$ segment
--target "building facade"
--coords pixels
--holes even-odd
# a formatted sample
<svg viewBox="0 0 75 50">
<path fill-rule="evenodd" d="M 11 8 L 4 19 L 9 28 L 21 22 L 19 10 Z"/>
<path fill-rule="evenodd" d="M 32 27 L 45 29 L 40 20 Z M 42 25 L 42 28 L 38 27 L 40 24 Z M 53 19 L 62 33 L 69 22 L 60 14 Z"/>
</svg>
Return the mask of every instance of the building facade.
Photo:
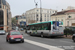
<svg viewBox="0 0 75 50">
<path fill-rule="evenodd" d="M 26 24 L 26 17 L 23 15 L 17 15 L 19 16 L 15 16 L 17 21 L 17 25 L 21 26 L 25 26 Z"/>
<path fill-rule="evenodd" d="M 62 9 L 62 11 L 72 10 L 75 9 L 75 7 L 71 6 L 69 6 L 65 9 Z"/>
<path fill-rule="evenodd" d="M 36 8 L 26 11 L 25 15 L 26 17 L 27 24 L 35 23 L 40 22 L 40 16 L 41 18 L 40 12 L 40 8 Z M 49 21 L 50 21 L 50 16 L 56 12 L 58 10 L 46 9 L 42 8 L 42 14 L 41 12 L 42 16 L 42 22 Z"/>
<path fill-rule="evenodd" d="M 58 12 L 56 14 L 52 14 L 51 17 L 51 21 L 62 21 L 65 28 L 66 27 L 75 27 L 75 10 L 73 9 L 74 10 L 70 10 Z"/>
<path fill-rule="evenodd" d="M 11 14 L 10 7 L 9 3 L 5 0 L 0 0 L 0 30 L 3 30 L 7 31 L 12 29 L 11 18 Z"/>
<path fill-rule="evenodd" d="M 68 6 L 66 10 L 70 10 L 75 9 L 75 7 L 69 6 Z"/>
</svg>

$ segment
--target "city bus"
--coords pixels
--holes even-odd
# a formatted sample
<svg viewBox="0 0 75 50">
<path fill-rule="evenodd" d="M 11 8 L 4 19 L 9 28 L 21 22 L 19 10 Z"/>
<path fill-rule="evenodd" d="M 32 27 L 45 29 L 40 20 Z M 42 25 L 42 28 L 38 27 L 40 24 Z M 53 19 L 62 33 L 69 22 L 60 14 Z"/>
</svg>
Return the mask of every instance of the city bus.
<svg viewBox="0 0 75 50">
<path fill-rule="evenodd" d="M 30 24 L 28 26 L 27 34 L 31 35 L 29 36 L 35 35 L 42 36 L 40 37 L 49 36 L 63 36 L 64 35 L 63 22 L 59 21 L 49 21 L 47 22 L 34 23 Z"/>
</svg>

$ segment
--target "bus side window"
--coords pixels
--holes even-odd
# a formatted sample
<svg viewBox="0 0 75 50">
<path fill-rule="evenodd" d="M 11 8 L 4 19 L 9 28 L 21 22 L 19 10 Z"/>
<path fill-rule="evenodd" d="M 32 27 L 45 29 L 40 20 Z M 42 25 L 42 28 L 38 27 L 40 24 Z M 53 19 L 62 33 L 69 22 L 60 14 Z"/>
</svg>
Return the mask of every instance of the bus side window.
<svg viewBox="0 0 75 50">
<path fill-rule="evenodd" d="M 35 26 L 35 30 L 39 29 L 37 28 L 39 27 Z"/>
<path fill-rule="evenodd" d="M 32 30 L 32 27 L 30 25 L 30 30 Z"/>
<path fill-rule="evenodd" d="M 34 27 L 33 25 L 32 30 L 35 30 L 35 26 Z"/>
<path fill-rule="evenodd" d="M 40 27 L 40 30 L 42 30 L 42 24 Z"/>
<path fill-rule="evenodd" d="M 45 24 L 44 26 L 44 30 L 48 30 L 48 24 Z"/>
<path fill-rule="evenodd" d="M 44 30 L 44 25 L 42 25 L 42 30 Z"/>
<path fill-rule="evenodd" d="M 39 28 L 41 31 L 41 26 Z"/>
<path fill-rule="evenodd" d="M 51 23 L 52 22 L 48 23 L 48 30 L 51 30 Z"/>
<path fill-rule="evenodd" d="M 37 27 L 37 30 L 40 30 L 39 24 Z"/>
</svg>

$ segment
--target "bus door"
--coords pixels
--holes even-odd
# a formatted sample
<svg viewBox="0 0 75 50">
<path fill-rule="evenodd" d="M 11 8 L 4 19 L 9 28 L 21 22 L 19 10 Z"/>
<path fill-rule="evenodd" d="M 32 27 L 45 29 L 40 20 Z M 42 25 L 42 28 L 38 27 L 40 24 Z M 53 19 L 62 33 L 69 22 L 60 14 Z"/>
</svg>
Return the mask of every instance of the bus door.
<svg viewBox="0 0 75 50">
<path fill-rule="evenodd" d="M 33 26 L 32 31 L 33 34 L 37 34 L 37 27 L 35 26 Z"/>
</svg>

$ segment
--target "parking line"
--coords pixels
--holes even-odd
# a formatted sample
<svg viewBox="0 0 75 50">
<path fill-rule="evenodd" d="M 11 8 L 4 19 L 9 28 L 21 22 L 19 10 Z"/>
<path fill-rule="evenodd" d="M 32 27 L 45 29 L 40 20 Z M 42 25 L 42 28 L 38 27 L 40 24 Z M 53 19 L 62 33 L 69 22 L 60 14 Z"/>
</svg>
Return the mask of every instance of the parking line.
<svg viewBox="0 0 75 50">
<path fill-rule="evenodd" d="M 35 45 L 41 47 L 51 50 L 64 50 L 64 49 L 53 46 L 41 43 L 30 40 L 26 39 L 24 39 L 25 42 Z"/>
</svg>

